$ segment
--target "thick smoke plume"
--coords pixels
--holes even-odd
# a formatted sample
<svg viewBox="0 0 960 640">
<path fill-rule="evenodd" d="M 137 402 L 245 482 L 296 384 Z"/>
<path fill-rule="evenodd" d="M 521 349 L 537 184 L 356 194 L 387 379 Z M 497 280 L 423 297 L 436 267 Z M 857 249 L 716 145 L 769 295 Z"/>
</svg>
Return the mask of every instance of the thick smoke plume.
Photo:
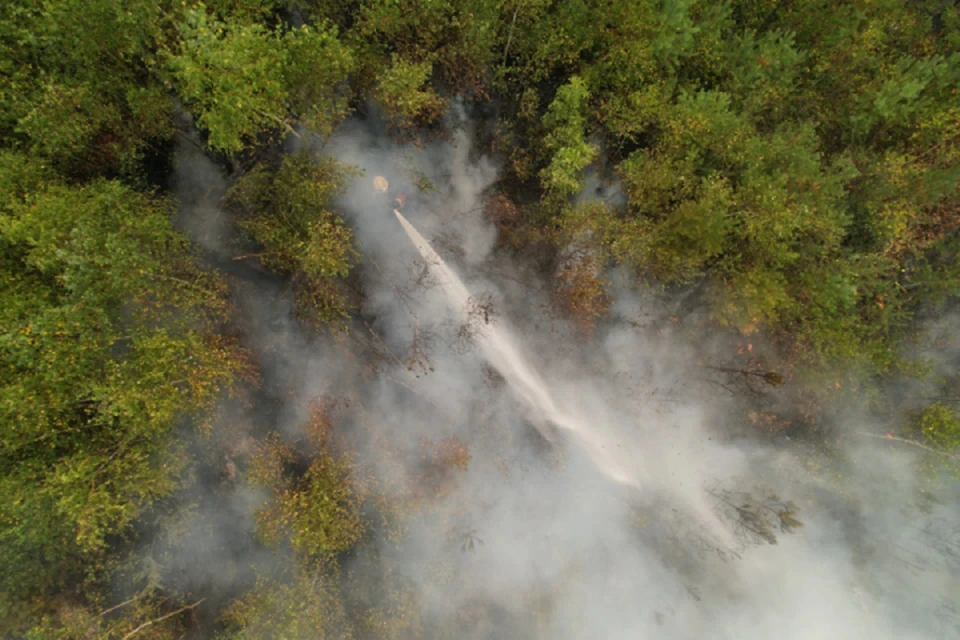
<svg viewBox="0 0 960 640">
<path fill-rule="evenodd" d="M 960 545 L 955 504 L 929 504 L 921 514 L 915 498 L 924 479 L 913 473 L 913 453 L 878 442 L 850 439 L 843 455 L 828 459 L 807 447 L 776 448 L 736 439 L 726 430 L 732 401 L 709 382 L 699 362 L 704 347 L 664 328 L 651 332 L 615 318 L 662 313 L 658 296 L 617 288 L 612 318 L 586 342 L 553 311 L 546 285 L 521 262 L 497 249 L 496 227 L 482 213 L 496 180 L 496 161 L 472 150 L 469 122 L 456 113 L 451 116 L 452 139 L 419 147 L 392 143 L 375 124 L 354 119 L 315 150 L 362 169 L 337 204 L 356 234 L 364 303 L 352 338 L 383 351 L 376 363 L 350 363 L 335 340 L 309 339 L 290 318 L 281 285 L 264 275 L 239 285 L 240 313 L 258 346 L 264 378 L 294 392 L 271 409 L 271 421 L 293 440 L 307 400 L 320 394 L 355 398 L 360 409 L 341 408 L 335 426 L 389 490 L 401 495 L 415 482 L 421 442 L 457 438 L 472 455 L 467 470 L 456 475 L 430 512 L 415 516 L 399 548 L 383 543 L 416 589 L 427 621 L 460 621 L 463 638 L 797 638 L 942 638 L 957 633 L 959 613 L 951 608 L 960 587 Z M 453 304 L 436 269 L 414 246 L 385 196 L 371 186 L 379 174 L 407 198 L 402 214 L 464 282 L 470 300 Z M 555 406 L 547 411 L 483 347 L 484 331 L 509 331 L 517 352 Z M 218 255 L 225 249 L 204 235 L 224 213 L 181 188 L 193 220 L 183 227 Z M 214 175 L 213 165 L 201 157 L 182 155 L 179 176 Z M 399 454 L 385 458 L 381 439 Z M 851 419 L 848 432 L 869 428 Z"/>
</svg>

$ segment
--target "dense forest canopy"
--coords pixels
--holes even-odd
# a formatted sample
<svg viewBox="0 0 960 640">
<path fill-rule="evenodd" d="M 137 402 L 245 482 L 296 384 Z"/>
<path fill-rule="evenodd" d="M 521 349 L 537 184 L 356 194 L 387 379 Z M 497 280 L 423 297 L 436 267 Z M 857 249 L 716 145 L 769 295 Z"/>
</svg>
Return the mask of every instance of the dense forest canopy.
<svg viewBox="0 0 960 640">
<path fill-rule="evenodd" d="M 532 587 L 524 596 L 531 623 L 473 601 L 439 623 L 425 613 L 425 595 L 404 572 L 398 549 L 429 525 L 472 552 L 484 542 L 447 515 L 462 476 L 488 451 L 518 446 L 504 441 L 475 445 L 447 431 L 394 439 L 368 394 L 373 378 L 410 387 L 433 372 L 429 318 L 417 316 L 406 356 L 382 329 L 378 236 L 363 230 L 356 189 L 374 179 L 350 148 L 352 126 L 382 133 L 380 148 L 431 155 L 454 140 L 497 162 L 497 172 L 466 199 L 497 237 L 488 262 L 536 285 L 564 339 L 590 352 L 624 323 L 617 294 L 641 292 L 662 303 L 663 319 L 630 329 L 642 339 L 665 332 L 705 348 L 696 364 L 726 396 L 723 435 L 769 446 L 802 441 L 817 471 L 836 479 L 849 460 L 838 439 L 841 406 L 881 426 L 861 434 L 914 453 L 909 480 L 929 504 L 956 507 L 960 389 L 952 334 L 960 274 L 960 4 L 951 0 L 606 0 L 6 0 L 0 13 L 0 634 L 28 638 L 181 638 L 380 638 L 546 636 L 551 604 Z M 170 577 L 187 571 L 186 536 L 226 536 L 218 528 L 245 528 L 244 542 L 214 542 L 257 558 L 255 568 L 222 584 L 186 584 Z M 773 495 L 750 498 L 742 487 L 710 491 L 762 543 L 800 528 L 796 505 Z M 206 167 L 219 221 L 213 250 L 197 237 L 183 182 L 191 167 Z M 445 189 L 435 170 L 395 164 L 387 177 L 410 201 L 429 202 Z M 250 497 L 245 514 L 200 534 L 183 523 L 240 486 Z M 244 280 L 274 292 L 280 322 L 304 342 L 272 344 Z M 307 394 L 297 372 L 277 364 L 277 353 L 313 350 L 336 362 Z M 439 585 L 457 585 L 449 566 L 424 561 L 422 571 Z M 478 299 L 467 315 L 488 323 L 501 312 L 493 300 Z M 937 538 L 951 554 L 951 586 L 958 584 L 957 530 Z M 840 512 L 863 504 L 837 487 Z M 490 631 L 488 619 L 507 617 L 518 627 Z M 452 124 L 451 112 L 467 114 L 469 137 Z M 289 412 L 297 425 L 277 426 Z"/>
</svg>

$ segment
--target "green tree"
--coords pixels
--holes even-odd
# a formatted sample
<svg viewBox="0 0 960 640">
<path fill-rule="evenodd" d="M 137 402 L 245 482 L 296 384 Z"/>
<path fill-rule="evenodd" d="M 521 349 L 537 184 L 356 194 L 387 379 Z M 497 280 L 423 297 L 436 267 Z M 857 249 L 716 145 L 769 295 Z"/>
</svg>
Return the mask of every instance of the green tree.
<svg viewBox="0 0 960 640">
<path fill-rule="evenodd" d="M 294 469 L 297 453 L 292 446 L 281 442 L 277 436 L 265 440 L 251 462 L 248 479 L 252 484 L 270 489 L 271 497 L 257 511 L 257 532 L 261 539 L 275 547 L 287 541 L 307 561 L 329 564 L 358 543 L 366 532 L 367 524 L 360 509 L 368 493 L 366 487 L 347 454 L 332 452 L 329 440 L 331 426 L 327 408 L 319 405 L 312 408 L 310 417 L 303 427 L 314 450 L 305 473 L 297 473 Z"/>
<path fill-rule="evenodd" d="M 176 53 L 170 56 L 168 64 L 180 94 L 196 112 L 198 124 L 209 132 L 209 144 L 215 150 L 236 153 L 262 135 L 279 130 L 291 131 L 294 124 L 302 125 L 319 134 L 328 134 L 347 113 L 345 99 L 340 89 L 353 65 L 351 52 L 337 40 L 335 28 L 326 25 L 304 26 L 294 29 L 271 29 L 258 22 L 244 22 L 237 19 L 220 20 L 209 15 L 202 5 L 188 12 L 181 30 L 182 38 Z"/>
<path fill-rule="evenodd" d="M 44 615 L 35 626 L 26 633 L 25 640 L 123 640 L 134 636 L 148 640 L 164 640 L 185 635 L 185 617 L 194 609 L 204 604 L 206 597 L 190 603 L 177 602 L 150 590 L 145 590 L 115 606 L 103 606 L 98 604 L 97 608 L 82 608 L 72 604 L 63 604 L 56 613 Z"/>
<path fill-rule="evenodd" d="M 935 403 L 925 408 L 915 416 L 914 425 L 926 441 L 937 448 L 947 452 L 952 452 L 960 448 L 960 419 L 952 408 L 940 403 Z"/>
<path fill-rule="evenodd" d="M 84 186 L 62 185 L 44 164 L 6 151 L 0 155 L 0 257 L 4 271 L 0 287 L 0 411 L 5 428 L 0 441 L 0 489 L 6 497 L 0 506 L 0 592 L 9 597 L 25 597 L 61 586 L 85 573 L 102 569 L 110 538 L 123 535 L 145 505 L 173 491 L 184 454 L 171 437 L 172 430 L 186 419 L 202 415 L 242 369 L 243 355 L 217 331 L 228 312 L 223 283 L 194 263 L 185 240 L 170 227 L 169 203 L 143 195 L 115 182 L 100 181 Z"/>
<path fill-rule="evenodd" d="M 345 607 L 333 576 L 299 571 L 288 582 L 260 579 L 254 589 L 233 603 L 224 615 L 223 620 L 227 625 L 227 631 L 222 637 L 238 640 L 260 640 L 310 638 L 321 640 L 348 640 L 354 637 L 345 613 Z"/>
<path fill-rule="evenodd" d="M 494 0 L 438 0 L 427 2 L 416 0 L 394 0 L 387 2 L 366 0 L 358 3 L 352 14 L 355 20 L 350 37 L 362 49 L 368 52 L 371 61 L 378 66 L 390 65 L 403 67 L 436 69 L 436 88 L 445 93 L 464 93 L 475 92 L 482 87 L 495 55 L 498 3 Z"/>
<path fill-rule="evenodd" d="M 540 175 L 547 200 L 551 202 L 562 202 L 579 192 L 583 186 L 583 171 L 597 156 L 598 150 L 586 140 L 586 120 L 584 112 L 589 95 L 584 80 L 574 76 L 569 82 L 560 88 L 543 119 L 543 125 L 546 132 L 544 143 L 545 150 L 550 156 L 549 164 L 541 171 Z"/>
<path fill-rule="evenodd" d="M 165 44 L 173 13 L 166 13 L 159 3 L 146 0 L 93 0 L 87 3 L 73 0 L 45 0 L 41 2 L 11 0 L 0 11 L 0 141 L 3 146 L 23 149 L 49 160 L 66 173 L 81 177 L 136 173 L 143 153 L 171 137 L 173 104 L 157 71 L 156 51 Z"/>
<path fill-rule="evenodd" d="M 375 95 L 391 117 L 395 125 L 401 128 L 409 128 L 435 120 L 447 108 L 447 101 L 440 97 L 428 84 L 433 66 L 429 63 L 411 63 L 395 55 L 391 64 L 385 66 L 378 75 Z"/>
<path fill-rule="evenodd" d="M 347 458 L 324 452 L 317 456 L 302 478 L 283 477 L 279 483 L 271 487 L 275 496 L 258 511 L 258 534 L 267 544 L 278 545 L 287 539 L 293 548 L 311 558 L 328 560 L 353 547 L 361 538 L 366 528 L 360 512 L 361 496 L 351 477 L 351 466 Z M 288 464 L 292 461 L 293 451 L 274 444 L 262 453 L 274 464 Z M 267 464 L 267 460 L 257 460 L 256 465 Z"/>
<path fill-rule="evenodd" d="M 227 202 L 239 212 L 239 227 L 263 247 L 257 256 L 267 267 L 293 276 L 297 286 L 300 311 L 305 317 L 323 321 L 341 321 L 347 314 L 347 301 L 336 280 L 347 276 L 357 255 L 352 245 L 352 232 L 339 215 L 331 209 L 331 203 L 353 170 L 326 157 L 316 162 L 308 152 L 286 155 L 276 171 L 264 165 L 257 166 L 237 183 L 227 195 Z"/>
</svg>

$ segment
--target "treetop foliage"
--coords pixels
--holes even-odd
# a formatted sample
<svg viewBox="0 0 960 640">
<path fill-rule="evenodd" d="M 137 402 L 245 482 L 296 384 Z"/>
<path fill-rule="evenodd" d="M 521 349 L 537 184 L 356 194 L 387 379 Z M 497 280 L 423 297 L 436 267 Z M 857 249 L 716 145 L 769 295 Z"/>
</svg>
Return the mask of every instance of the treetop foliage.
<svg viewBox="0 0 960 640">
<path fill-rule="evenodd" d="M 280 153 L 286 137 L 323 142 L 349 115 L 382 115 L 393 133 L 415 138 L 443 132 L 443 113 L 458 98 L 494 119 L 484 142 L 503 162 L 493 216 L 509 248 L 545 257 L 557 303 L 586 334 L 601 324 L 610 306 L 606 271 L 620 266 L 640 283 L 686 288 L 709 309 L 711 326 L 769 338 L 793 367 L 817 374 L 846 367 L 877 377 L 909 370 L 902 343 L 919 318 L 956 294 L 960 281 L 957 232 L 960 221 L 960 6 L 939 0 L 724 0 L 87 0 L 7 0 L 0 7 L 0 410 L 0 633 L 23 631 L 42 618 L 36 637 L 66 636 L 80 626 L 119 636 L 160 613 L 166 596 L 151 590 L 118 619 L 96 616 L 118 550 L 127 548 L 144 513 L 178 491 L 191 462 L 179 435 L 206 424 L 218 399 L 253 370 L 237 341 L 227 282 L 206 266 L 170 221 L 177 204 L 166 191 L 167 169 L 184 114 L 192 117 L 205 148 L 230 170 L 231 188 L 223 203 L 252 253 L 244 256 L 291 280 L 301 318 L 346 327 L 354 310 L 346 282 L 359 262 L 360 249 L 333 203 L 356 171 L 314 152 Z M 328 569 L 363 543 L 373 528 L 428 508 L 447 492 L 471 456 L 462 442 L 423 443 L 422 472 L 408 493 L 390 503 L 362 478 L 348 452 L 318 444 L 306 460 L 278 440 L 266 440 L 245 471 L 270 495 L 261 512 L 260 539 Z M 386 638 L 421 633 L 414 596 L 400 578 L 389 578 L 389 606 L 347 610 L 337 598 L 338 580 L 308 569 L 279 581 L 267 575 L 231 611 L 226 626 L 240 637 L 278 637 L 301 632 L 351 638 L 352 629 Z M 938 399 L 910 414 L 909 437 L 943 455 L 958 447 L 955 410 Z M 595 180 L 622 187 L 622 198 L 599 199 L 584 188 Z M 173 618 L 150 627 L 160 636 L 183 627 Z M 80 581 L 92 595 L 64 595 Z"/>
<path fill-rule="evenodd" d="M 201 5 L 186 14 L 177 53 L 170 56 L 168 63 L 180 94 L 198 114 L 198 124 L 210 132 L 209 144 L 214 149 L 234 153 L 240 151 L 260 134 L 278 125 L 288 130 L 294 124 L 300 124 L 321 135 L 330 133 L 346 113 L 345 97 L 340 96 L 336 87 L 344 82 L 353 65 L 351 51 L 338 41 L 335 29 L 325 24 L 314 27 L 305 25 L 298 28 L 269 30 L 259 22 L 247 23 L 236 20 L 221 21 L 210 17 Z"/>
<path fill-rule="evenodd" d="M 75 578 L 81 558 L 104 555 L 108 538 L 125 532 L 143 507 L 173 491 L 183 462 L 181 450 L 170 442 L 170 434 L 185 418 L 204 415 L 218 395 L 243 369 L 244 355 L 219 332 L 228 310 L 222 281 L 200 268 L 183 238 L 171 227 L 169 203 L 116 182 L 102 179 L 83 185 L 66 185 L 41 161 L 5 150 L 0 156 L 0 180 L 6 200 L 0 205 L 0 259 L 4 265 L 0 293 L 3 332 L 0 336 L 0 410 L 5 428 L 0 443 L 0 482 L 7 498 L 0 507 L 0 539 L 4 545 L 0 591 L 34 592 Z"/>
<path fill-rule="evenodd" d="M 239 211 L 238 227 L 263 247 L 257 256 L 263 264 L 275 270 L 291 274 L 297 284 L 299 307 L 304 317 L 328 321 L 342 320 L 346 315 L 346 300 L 335 279 L 347 276 L 357 256 L 352 240 L 352 231 L 331 208 L 331 202 L 339 193 L 348 177 L 355 175 L 355 171 L 328 158 L 317 162 L 307 152 L 286 155 L 277 169 L 261 164 L 256 166 L 236 183 L 226 197 L 226 203 Z"/>
</svg>

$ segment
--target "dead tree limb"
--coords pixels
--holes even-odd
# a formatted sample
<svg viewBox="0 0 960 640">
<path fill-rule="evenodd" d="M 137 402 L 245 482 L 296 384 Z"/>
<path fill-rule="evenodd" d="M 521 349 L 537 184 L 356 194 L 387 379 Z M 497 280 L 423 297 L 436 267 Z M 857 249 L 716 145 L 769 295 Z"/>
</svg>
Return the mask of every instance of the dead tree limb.
<svg viewBox="0 0 960 640">
<path fill-rule="evenodd" d="M 954 460 L 959 459 L 954 455 L 934 448 L 913 440 L 897 437 L 890 434 L 879 434 L 857 431 L 856 434 L 861 436 L 894 441 L 916 447 Z"/>
<path fill-rule="evenodd" d="M 187 605 L 175 611 L 155 619 L 146 622 L 140 625 L 124 636 L 122 640 L 127 640 L 144 629 L 156 623 L 161 622 L 169 618 L 195 608 L 204 602 L 206 599 L 205 597 L 190 605 Z"/>
<path fill-rule="evenodd" d="M 519 9 L 519 3 L 515 8 L 512 19 L 510 28 L 504 50 L 503 56 L 503 60 L 500 66 L 504 66 L 506 64 L 508 53 L 510 47 L 515 26 Z"/>
<path fill-rule="evenodd" d="M 98 616 L 104 616 L 114 611 L 130 604 L 134 602 L 140 598 L 144 594 L 138 594 L 132 598 L 120 603 L 105 610 L 98 614 Z"/>
<path fill-rule="evenodd" d="M 300 133 L 295 130 L 288 122 L 279 117 L 269 113 L 261 111 L 258 111 L 257 113 L 274 121 L 285 128 L 285 130 L 296 137 L 296 138 L 301 139 Z"/>
</svg>

